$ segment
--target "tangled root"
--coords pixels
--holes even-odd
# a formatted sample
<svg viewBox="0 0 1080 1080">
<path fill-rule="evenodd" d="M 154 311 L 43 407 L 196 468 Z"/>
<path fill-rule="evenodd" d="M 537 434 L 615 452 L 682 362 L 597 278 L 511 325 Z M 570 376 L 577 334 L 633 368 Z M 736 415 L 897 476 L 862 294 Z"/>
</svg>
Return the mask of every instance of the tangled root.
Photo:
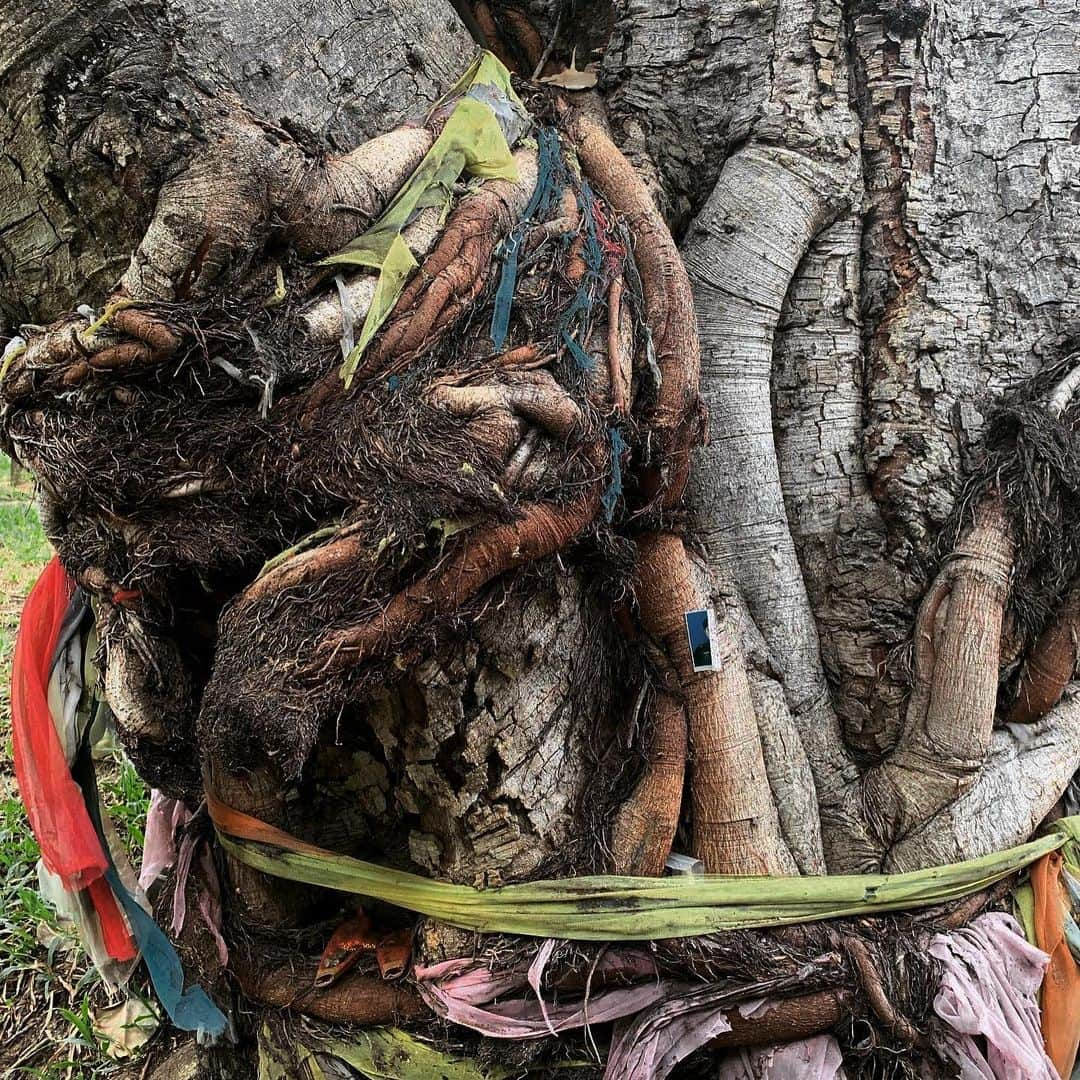
<svg viewBox="0 0 1080 1080">
<path fill-rule="evenodd" d="M 394 597 L 373 621 L 328 635 L 317 650 L 312 673 L 321 677 L 371 657 L 382 656 L 398 645 L 422 620 L 443 617 L 461 608 L 478 590 L 500 575 L 562 549 L 594 520 L 599 506 L 600 487 L 595 483 L 587 494 L 565 507 L 540 504 L 527 507 L 513 523 L 482 528 L 475 537 L 470 536 L 446 562 Z"/>
<path fill-rule="evenodd" d="M 518 151 L 513 155 L 518 171 L 517 181 L 497 180 L 485 184 L 477 193 L 465 199 L 451 216 L 436 247 L 399 298 L 376 347 L 357 372 L 363 378 L 399 373 L 413 359 L 432 347 L 468 310 L 488 280 L 494 249 L 516 223 L 536 183 L 537 169 L 535 152 Z"/>
<path fill-rule="evenodd" d="M 663 488 L 662 504 L 667 507 L 678 505 L 689 474 L 690 452 L 703 436 L 703 413 L 699 398 L 700 354 L 691 286 L 673 238 L 642 180 L 596 120 L 582 113 L 570 120 L 570 129 L 584 170 L 616 211 L 624 216 L 634 240 L 634 253 L 642 281 L 647 319 L 662 381 L 648 420 L 659 441 L 659 460 L 652 484 L 653 492 Z"/>
</svg>

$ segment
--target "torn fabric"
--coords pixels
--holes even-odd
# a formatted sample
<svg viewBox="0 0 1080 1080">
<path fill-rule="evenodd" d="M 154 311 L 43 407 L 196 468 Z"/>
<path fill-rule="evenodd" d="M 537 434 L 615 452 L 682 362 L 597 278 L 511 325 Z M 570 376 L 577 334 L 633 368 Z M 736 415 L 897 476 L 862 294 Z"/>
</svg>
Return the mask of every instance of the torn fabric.
<svg viewBox="0 0 1080 1080">
<path fill-rule="evenodd" d="M 836 1038 L 828 1033 L 786 1043 L 760 1047 L 741 1047 L 728 1053 L 720 1062 L 715 1080 L 844 1080 L 846 1074 L 842 1066 L 842 1053 Z"/>
<path fill-rule="evenodd" d="M 594 1024 L 602 1024 L 637 1013 L 663 996 L 667 988 L 656 976 L 655 964 L 644 954 L 611 951 L 602 955 L 592 976 L 599 987 L 605 973 L 616 968 L 622 973 L 636 962 L 644 981 L 628 986 L 590 990 L 567 1001 L 545 1001 L 540 989 L 541 972 L 555 943 L 551 941 L 542 945 L 533 964 L 527 969 L 494 970 L 485 964 L 465 957 L 414 969 L 419 994 L 435 1013 L 449 1021 L 497 1039 L 537 1039 Z"/>
<path fill-rule="evenodd" d="M 1048 961 L 1048 955 L 1026 941 L 1016 920 L 1006 913 L 994 912 L 981 915 L 967 927 L 932 937 L 928 952 L 942 964 L 942 978 L 932 1007 L 950 1031 L 936 1044 L 937 1051 L 957 1066 L 961 1080 L 1058 1080 L 1058 1073 L 1044 1049 L 1037 996 Z"/>
</svg>

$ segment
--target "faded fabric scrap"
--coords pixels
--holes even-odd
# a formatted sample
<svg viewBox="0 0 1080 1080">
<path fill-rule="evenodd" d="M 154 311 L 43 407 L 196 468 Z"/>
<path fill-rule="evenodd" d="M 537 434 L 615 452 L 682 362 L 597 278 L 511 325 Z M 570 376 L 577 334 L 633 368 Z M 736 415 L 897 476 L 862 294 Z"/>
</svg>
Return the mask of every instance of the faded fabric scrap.
<svg viewBox="0 0 1080 1080">
<path fill-rule="evenodd" d="M 715 1080 L 844 1080 L 845 1075 L 842 1065 L 842 1051 L 833 1035 L 823 1034 L 787 1043 L 763 1047 L 741 1047 L 731 1052 L 722 1059 Z"/>
<path fill-rule="evenodd" d="M 140 888 L 147 889 L 164 873 L 175 865 L 177 856 L 176 831 L 189 821 L 192 815 L 182 801 L 165 795 L 155 788 L 151 793 L 145 832 L 145 839 L 139 881 Z"/>
<path fill-rule="evenodd" d="M 174 799 L 155 789 L 151 792 L 139 886 L 147 890 L 164 872 L 176 867 L 173 895 L 171 930 L 177 936 L 185 926 L 187 911 L 187 885 L 192 866 L 196 868 L 198 910 L 213 939 L 222 964 L 228 963 L 228 949 L 221 932 L 220 885 L 208 845 L 203 839 L 190 833 L 185 834 L 178 847 L 177 832 L 194 817 L 182 800 Z"/>
<path fill-rule="evenodd" d="M 540 980 L 557 942 L 550 938 L 542 944 L 529 968 L 497 969 L 472 959 L 462 958 L 416 969 L 417 986 L 423 999 L 439 1016 L 493 1038 L 534 1039 L 593 1024 L 616 1021 L 604 1080 L 664 1080 L 678 1063 L 719 1035 L 732 1029 L 727 1015 L 736 1007 L 721 989 L 658 979 L 654 963 L 648 955 L 634 950 L 609 950 L 598 959 L 591 981 L 601 987 L 609 974 L 644 980 L 625 987 L 606 986 L 568 1001 L 545 1001 Z M 726 1080 L 805 1080 L 835 1080 L 842 1077 L 840 1049 L 833 1038 L 824 1036 L 782 1046 L 746 1051 L 725 1061 L 720 1077 Z M 754 1001 L 752 1008 L 768 1011 L 770 1001 Z"/>
<path fill-rule="evenodd" d="M 466 957 L 415 969 L 417 988 L 430 1008 L 445 1019 L 493 1038 L 534 1039 L 593 1024 L 601 1024 L 634 1014 L 665 996 L 666 986 L 656 978 L 655 964 L 645 954 L 611 951 L 602 955 L 592 976 L 599 987 L 607 973 L 617 970 L 622 976 L 635 969 L 644 981 L 627 986 L 597 988 L 568 1002 L 545 1001 L 540 988 L 540 979 L 555 942 L 550 939 L 542 945 L 529 969 L 519 967 L 503 971 Z"/>
<path fill-rule="evenodd" d="M 1038 996 L 1049 956 L 1026 941 L 1016 920 L 1004 913 L 994 912 L 980 916 L 965 928 L 934 936 L 929 945 L 930 954 L 940 961 L 944 972 L 934 1003 L 935 1012 L 952 1030 L 935 1045 L 940 1054 L 958 1066 L 961 1080 L 1058 1080 L 1058 1074 L 1043 1047 Z"/>
<path fill-rule="evenodd" d="M 682 1061 L 720 1035 L 731 1030 L 730 1016 L 737 1010 L 743 1018 L 757 1018 L 767 1013 L 778 1003 L 768 998 L 734 1003 L 730 990 L 720 986 L 680 986 L 669 983 L 664 999 L 627 1022 L 616 1025 L 604 1080 L 664 1080 Z M 740 1049 L 722 1059 L 717 1080 L 805 1080 L 835 1080 L 843 1077 L 841 1051 L 835 1040 L 825 1035 L 781 1045 Z"/>
<path fill-rule="evenodd" d="M 617 1024 L 603 1080 L 664 1080 L 679 1062 L 720 1034 L 732 1030 L 726 1014 L 732 1009 L 730 1002 L 721 1005 L 711 1004 L 703 1008 L 694 1001 L 695 992 L 668 994 L 666 999 L 628 1023 Z"/>
</svg>

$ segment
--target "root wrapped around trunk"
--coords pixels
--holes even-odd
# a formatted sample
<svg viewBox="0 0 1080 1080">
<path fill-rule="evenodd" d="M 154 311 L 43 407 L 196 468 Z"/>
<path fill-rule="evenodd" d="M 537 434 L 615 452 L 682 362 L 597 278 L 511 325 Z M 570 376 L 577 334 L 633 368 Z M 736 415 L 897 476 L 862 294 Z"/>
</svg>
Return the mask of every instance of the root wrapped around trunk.
<svg viewBox="0 0 1080 1080">
<path fill-rule="evenodd" d="M 404 369 L 413 358 L 432 348 L 455 324 L 470 307 L 488 280 L 495 248 L 517 222 L 537 181 L 536 152 L 523 150 L 513 154 L 519 177 L 516 181 L 494 180 L 485 183 L 477 193 L 464 199 L 451 216 L 433 252 L 398 299 L 379 340 L 358 370 L 359 377 L 389 376 Z"/>
<path fill-rule="evenodd" d="M 617 211 L 624 216 L 635 241 L 635 256 L 641 276 L 647 320 L 662 380 L 649 416 L 649 426 L 654 430 L 658 444 L 655 474 L 645 479 L 644 492 L 650 497 L 662 490 L 662 504 L 670 508 L 680 503 L 689 473 L 691 449 L 700 442 L 703 432 L 703 413 L 699 397 L 700 357 L 692 289 L 674 241 L 644 182 L 597 121 L 582 113 L 571 120 L 571 130 L 584 171 Z"/>
<path fill-rule="evenodd" d="M 864 779 L 863 792 L 869 815 L 884 837 L 902 836 L 963 794 L 971 785 L 988 754 L 998 692 L 998 667 L 1003 614 L 1008 593 L 1014 548 L 1000 501 L 990 500 L 977 507 L 974 523 L 930 589 L 919 612 L 915 635 L 915 678 L 906 721 L 897 749 Z"/>
<path fill-rule="evenodd" d="M 457 552 L 420 581 L 396 595 L 372 622 L 326 636 L 312 665 L 321 677 L 345 666 L 353 666 L 367 658 L 383 656 L 401 643 L 405 636 L 423 620 L 443 617 L 460 609 L 477 591 L 501 574 L 560 550 L 589 525 L 598 510 L 600 493 L 594 484 L 590 492 L 568 506 L 538 505 L 526 508 L 517 522 L 480 529 L 475 537 L 468 537 Z"/>
</svg>

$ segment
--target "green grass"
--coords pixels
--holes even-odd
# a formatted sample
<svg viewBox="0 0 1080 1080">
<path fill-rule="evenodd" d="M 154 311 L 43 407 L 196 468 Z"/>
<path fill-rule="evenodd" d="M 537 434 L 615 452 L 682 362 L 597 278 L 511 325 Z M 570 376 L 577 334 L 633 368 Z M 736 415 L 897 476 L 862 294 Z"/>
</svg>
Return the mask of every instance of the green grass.
<svg viewBox="0 0 1080 1080">
<path fill-rule="evenodd" d="M 36 865 L 38 853 L 15 783 L 11 754 L 9 693 L 12 652 L 22 602 L 52 550 L 42 532 L 28 485 L 11 483 L 9 463 L 0 456 L 0 584 L 3 600 L 0 610 L 0 908 L 0 1075 L 74 1079 L 137 1076 L 142 1069 L 143 1061 L 120 1065 L 106 1057 L 92 1022 L 95 1010 L 111 1002 L 110 996 L 72 934 L 59 925 L 53 913 L 37 894 Z M 136 865 L 143 841 L 147 798 L 145 786 L 127 761 L 118 754 L 99 764 L 99 779 L 104 801 Z"/>
<path fill-rule="evenodd" d="M 0 595 L 4 597 L 0 627 L 0 655 L 4 673 L 8 673 L 19 606 L 43 565 L 51 555 L 51 549 L 44 536 L 28 488 L 11 486 L 9 466 L 5 458 L 0 457 Z M 6 700 L 8 680 L 5 676 L 3 692 Z"/>
</svg>

